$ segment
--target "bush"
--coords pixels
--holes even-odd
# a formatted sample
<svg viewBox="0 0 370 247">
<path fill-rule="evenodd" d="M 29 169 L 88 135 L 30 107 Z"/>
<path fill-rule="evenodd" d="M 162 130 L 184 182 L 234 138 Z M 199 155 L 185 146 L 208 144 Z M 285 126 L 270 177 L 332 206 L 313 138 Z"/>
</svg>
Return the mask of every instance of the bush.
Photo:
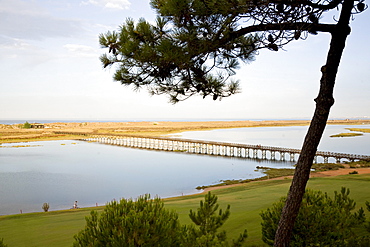
<svg viewBox="0 0 370 247">
<path fill-rule="evenodd" d="M 217 214 L 217 211 L 219 206 L 217 203 L 217 196 L 213 195 L 209 192 L 205 197 L 205 201 L 200 201 L 200 207 L 194 213 L 191 209 L 189 216 L 192 221 L 197 227 L 191 227 L 189 228 L 186 246 L 204 246 L 217 247 L 215 246 L 223 247 L 228 246 L 227 236 L 225 231 L 218 232 L 218 230 L 225 222 L 229 218 L 230 214 L 230 206 L 229 204 L 224 212 L 220 208 Z M 247 231 L 245 230 L 239 237 L 236 241 L 234 239 L 232 246 L 242 246 L 242 245 L 247 237 Z"/>
<path fill-rule="evenodd" d="M 358 171 L 351 171 L 353 172 L 349 172 L 349 174 L 358 174 Z"/>
<path fill-rule="evenodd" d="M 139 246 L 143 247 L 148 246 L 182 246 L 187 247 L 199 246 L 220 247 L 228 246 L 226 235 L 224 231 L 218 232 L 218 230 L 228 218 L 230 214 L 229 207 L 223 213 L 221 209 L 217 212 L 218 209 L 217 198 L 209 193 L 205 197 L 205 201 L 200 201 L 200 207 L 196 212 L 190 211 L 189 215 L 195 226 L 181 226 L 178 220 L 178 215 L 174 212 L 165 209 L 163 203 L 159 198 L 151 199 L 149 195 L 139 197 L 137 201 L 123 199 L 119 202 L 113 201 L 109 203 L 99 217 L 97 211 L 92 211 L 89 217 L 86 218 L 86 228 L 74 236 L 75 240 L 73 246 Z M 237 240 L 232 242 L 234 247 L 241 246 L 247 237 L 246 230 Z"/>
<path fill-rule="evenodd" d="M 74 237 L 75 241 L 73 246 L 179 246 L 185 228 L 180 226 L 177 214 L 169 211 L 165 209 L 162 201 L 158 198 L 151 200 L 149 194 L 138 198 L 136 202 L 132 200 L 121 199 L 119 202 L 115 201 L 110 202 L 99 217 L 97 211 L 92 211 L 89 217 L 86 218 L 86 227 Z"/>
<path fill-rule="evenodd" d="M 317 164 L 313 164 L 311 168 L 315 170 L 316 171 L 322 171 L 333 170 L 337 170 L 341 168 L 345 168 L 345 166 L 341 164 L 333 163 L 319 163 Z"/>
<path fill-rule="evenodd" d="M 31 124 L 27 122 L 26 121 L 23 125 L 23 128 L 27 129 L 31 128 Z"/>
<path fill-rule="evenodd" d="M 0 247 L 7 247 L 7 246 L 3 241 L 3 239 L 0 239 Z"/>
<path fill-rule="evenodd" d="M 306 190 L 293 230 L 291 242 L 291 246 L 351 246 L 347 243 L 356 241 L 357 238 L 353 229 L 361 225 L 365 220 L 364 210 L 361 207 L 357 212 L 353 213 L 356 203 L 348 197 L 350 192 L 347 188 L 342 188 L 340 193 L 336 192 L 333 199 L 326 194 L 320 191 Z M 282 209 L 285 203 L 286 198 L 282 197 L 279 202 L 275 203 L 272 207 L 261 213 L 262 221 L 262 236 L 264 242 L 270 245 L 273 244 Z"/>
<path fill-rule="evenodd" d="M 43 208 L 44 212 L 48 212 L 49 208 L 50 208 L 49 203 L 43 203 L 42 210 Z"/>
</svg>

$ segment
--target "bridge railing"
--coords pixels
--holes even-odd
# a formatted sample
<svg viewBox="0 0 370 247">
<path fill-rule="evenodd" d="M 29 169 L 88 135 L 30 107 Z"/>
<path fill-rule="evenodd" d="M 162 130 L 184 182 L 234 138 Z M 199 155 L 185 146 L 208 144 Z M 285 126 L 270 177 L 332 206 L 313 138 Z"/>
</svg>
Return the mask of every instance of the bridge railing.
<svg viewBox="0 0 370 247">
<path fill-rule="evenodd" d="M 191 143 L 192 148 L 198 148 L 202 154 L 202 149 L 201 145 L 209 145 L 217 147 L 229 147 L 229 152 L 234 155 L 234 151 L 233 148 L 240 148 L 248 150 L 255 150 L 253 152 L 262 151 L 262 158 L 266 159 L 266 151 L 269 151 L 271 159 L 274 159 L 272 152 L 276 152 L 280 153 L 281 160 L 285 159 L 285 154 L 290 154 L 290 160 L 294 162 L 295 154 L 301 154 L 301 149 L 287 148 L 270 146 L 254 145 L 250 144 L 230 143 L 211 141 L 199 140 L 165 137 L 137 136 L 133 135 L 117 134 L 91 133 L 59 132 L 58 130 L 57 134 L 79 135 L 96 138 L 107 138 L 112 140 L 132 138 L 134 140 L 136 140 L 136 146 L 141 146 L 138 141 L 142 142 L 144 140 L 162 141 L 162 142 L 166 141 L 167 144 L 164 143 L 160 144 L 168 149 L 169 145 L 174 145 L 173 142 L 182 143 L 188 143 L 189 148 Z M 341 159 L 346 159 L 350 161 L 361 160 L 370 160 L 370 155 L 365 155 L 353 154 L 333 152 L 321 151 L 317 151 L 315 160 L 317 161 L 317 157 L 324 157 L 324 163 L 327 163 L 329 158 L 334 158 L 339 163 Z M 253 153 L 253 158 L 257 158 L 257 154 Z M 206 151 L 207 154 L 211 153 L 215 153 L 214 151 L 210 152 Z M 173 148 L 172 146 L 172 151 L 177 151 Z M 226 152 L 228 151 L 224 151 L 225 155 L 227 155 Z M 248 153 L 247 157 L 251 157 Z M 172 144 L 167 143 L 170 141 Z"/>
</svg>

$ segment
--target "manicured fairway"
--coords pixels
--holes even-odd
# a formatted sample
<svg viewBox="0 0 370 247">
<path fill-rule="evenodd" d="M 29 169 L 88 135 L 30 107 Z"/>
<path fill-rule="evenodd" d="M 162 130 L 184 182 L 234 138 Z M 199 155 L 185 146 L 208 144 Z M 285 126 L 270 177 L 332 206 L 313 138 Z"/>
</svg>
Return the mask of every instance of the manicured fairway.
<svg viewBox="0 0 370 247">
<path fill-rule="evenodd" d="M 84 228 L 85 222 L 84 217 L 88 215 L 91 209 L 79 209 L 77 210 L 72 210 L 44 213 L 38 213 L 18 215 L 0 216 L 0 236 L 9 247 L 16 246 L 71 246 L 73 242 L 73 235 Z M 221 208 L 225 208 L 227 204 L 231 204 L 231 216 L 223 228 L 228 232 L 228 236 L 232 238 L 237 237 L 246 227 L 249 236 L 247 240 L 249 246 L 265 246 L 261 240 L 260 212 L 268 207 L 282 196 L 286 195 L 291 181 L 289 178 L 282 180 L 275 180 L 255 182 L 235 187 L 212 191 L 218 195 Z M 364 207 L 366 200 L 370 201 L 370 174 L 363 175 L 359 174 L 324 178 L 314 178 L 310 179 L 308 187 L 314 189 L 325 191 L 332 195 L 335 190 L 339 191 L 342 186 L 349 188 L 351 192 L 351 198 L 355 199 L 358 207 Z M 196 209 L 204 195 L 194 195 L 168 199 L 165 200 L 166 207 L 177 211 L 182 223 L 186 224 L 190 223 L 188 215 L 190 209 Z M 101 206 L 97 210 L 102 210 Z"/>
</svg>

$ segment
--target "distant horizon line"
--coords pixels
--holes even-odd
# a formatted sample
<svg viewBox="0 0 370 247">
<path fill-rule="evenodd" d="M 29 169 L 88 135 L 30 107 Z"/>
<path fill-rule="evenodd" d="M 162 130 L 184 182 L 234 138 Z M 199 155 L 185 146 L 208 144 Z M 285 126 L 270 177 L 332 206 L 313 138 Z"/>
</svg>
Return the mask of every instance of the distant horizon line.
<svg viewBox="0 0 370 247">
<path fill-rule="evenodd" d="M 89 118 L 83 119 L 85 118 L 66 118 L 62 119 L 56 118 L 40 118 L 28 119 L 24 118 L 10 119 L 0 119 L 0 124 L 19 124 L 27 122 L 34 123 L 39 122 L 43 123 L 64 122 L 132 122 L 151 121 L 149 122 L 156 121 L 165 121 L 184 122 L 188 122 L 195 121 L 193 122 L 210 121 L 273 121 L 296 120 L 306 120 L 310 122 L 311 118 L 306 118 L 302 117 L 298 118 L 292 118 L 251 118 L 250 119 L 244 118 L 101 118 L 95 119 Z M 343 120 L 347 119 L 354 120 L 366 120 L 370 119 L 367 115 L 362 117 L 337 117 L 329 118 L 329 120 Z"/>
</svg>

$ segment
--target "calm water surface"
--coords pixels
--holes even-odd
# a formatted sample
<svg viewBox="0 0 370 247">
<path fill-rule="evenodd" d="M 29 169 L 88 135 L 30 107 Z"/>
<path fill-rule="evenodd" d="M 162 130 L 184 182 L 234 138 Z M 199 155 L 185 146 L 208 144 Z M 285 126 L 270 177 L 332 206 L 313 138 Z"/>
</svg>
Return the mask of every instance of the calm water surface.
<svg viewBox="0 0 370 247">
<path fill-rule="evenodd" d="M 185 194 L 196 193 L 195 186 L 218 183 L 221 179 L 242 179 L 258 177 L 264 175 L 255 170 L 255 166 L 285 167 L 293 167 L 293 162 L 278 162 L 231 158 L 170 152 L 133 149 L 115 146 L 77 141 L 46 141 L 0 145 L 0 215 L 27 212 L 42 211 L 41 207 L 44 202 L 49 202 L 51 210 L 71 208 L 76 199 L 80 207 L 102 205 L 113 199 L 135 197 L 149 192 L 153 196 L 166 197 Z M 307 127 L 265 127 L 261 128 L 247 128 L 207 131 L 187 132 L 179 135 L 184 138 L 276 146 L 297 148 L 301 146 Z M 345 152 L 363 154 L 370 154 L 370 133 L 359 137 L 343 138 L 328 138 L 332 134 L 346 132 L 345 127 L 370 127 L 370 126 L 328 126 L 319 149 L 327 151 Z"/>
<path fill-rule="evenodd" d="M 44 202 L 50 203 L 50 210 L 69 209 L 76 199 L 80 207 L 102 205 L 113 199 L 136 197 L 149 192 L 153 196 L 166 197 L 199 192 L 193 188 L 198 186 L 216 183 L 223 179 L 253 178 L 263 175 L 259 172 L 254 171 L 257 164 L 265 166 L 284 167 L 291 167 L 293 163 L 285 162 L 270 162 L 266 161 L 257 163 L 252 160 L 195 155 L 180 153 L 134 149 L 79 141 L 48 141 L 44 142 L 33 142 L 1 145 L 0 152 L 0 214 L 13 214 L 21 211 L 26 212 L 42 211 L 41 207 Z M 19 145 L 30 145 L 24 147 Z"/>
<path fill-rule="evenodd" d="M 232 142 L 246 144 L 259 144 L 269 146 L 292 148 L 301 148 L 308 126 L 289 126 L 287 127 L 260 127 L 246 128 L 226 129 L 206 131 L 198 131 L 186 132 L 175 135 L 178 137 L 190 139 L 207 140 L 225 142 Z M 352 132 L 346 129 L 349 128 L 365 128 L 370 129 L 370 125 L 327 125 L 320 144 L 318 150 L 325 151 L 348 153 L 370 155 L 370 133 L 365 133 L 361 136 L 353 137 L 331 138 L 330 136 L 335 134 Z"/>
</svg>

